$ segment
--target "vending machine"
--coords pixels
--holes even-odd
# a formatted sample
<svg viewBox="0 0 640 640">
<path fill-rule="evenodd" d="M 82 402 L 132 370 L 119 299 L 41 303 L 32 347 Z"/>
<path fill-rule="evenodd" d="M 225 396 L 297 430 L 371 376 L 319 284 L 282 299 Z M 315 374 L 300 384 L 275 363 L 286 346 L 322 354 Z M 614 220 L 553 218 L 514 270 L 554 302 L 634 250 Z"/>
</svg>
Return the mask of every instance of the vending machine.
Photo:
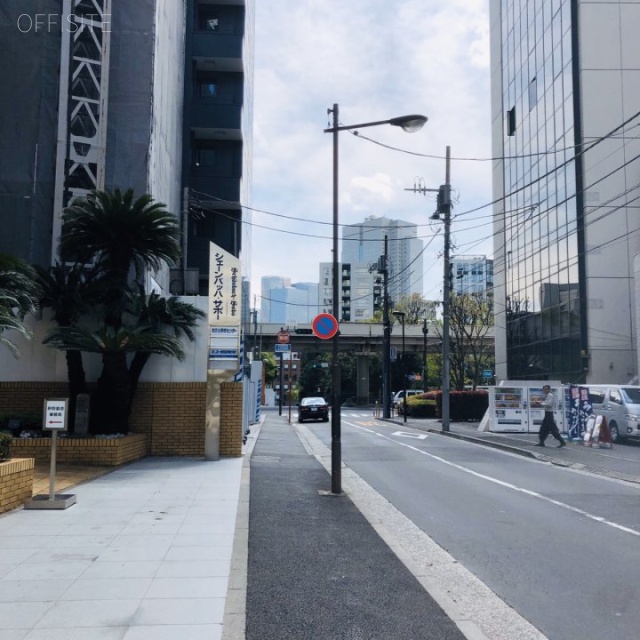
<svg viewBox="0 0 640 640">
<path fill-rule="evenodd" d="M 544 417 L 544 412 L 543 403 L 546 398 L 541 384 L 540 386 L 528 387 L 529 429 L 529 433 L 538 433 Z M 556 399 L 556 406 L 554 410 L 554 418 L 560 432 L 566 432 L 565 394 L 563 386 L 559 384 L 545 383 L 543 384 L 549 384 Z"/>
<path fill-rule="evenodd" d="M 498 387 L 492 387 L 490 391 L 490 431 L 501 432 L 528 432 L 528 420 L 526 388 L 519 386 L 500 386 Z"/>
<path fill-rule="evenodd" d="M 546 383 L 550 386 L 556 398 L 556 407 L 554 411 L 554 416 L 560 432 L 565 432 L 564 389 L 560 381 L 503 381 L 500 386 L 490 387 L 489 404 L 489 432 L 538 433 L 544 416 L 543 402 L 545 397 L 542 388 Z"/>
</svg>

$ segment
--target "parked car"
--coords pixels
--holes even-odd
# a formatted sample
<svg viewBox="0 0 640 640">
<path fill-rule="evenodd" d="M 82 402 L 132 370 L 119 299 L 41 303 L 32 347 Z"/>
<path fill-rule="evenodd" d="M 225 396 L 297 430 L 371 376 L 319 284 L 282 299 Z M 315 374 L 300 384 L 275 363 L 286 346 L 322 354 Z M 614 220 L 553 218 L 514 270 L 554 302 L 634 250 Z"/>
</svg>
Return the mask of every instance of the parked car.
<svg viewBox="0 0 640 640">
<path fill-rule="evenodd" d="M 392 403 L 392 408 L 397 408 L 399 404 L 403 402 L 405 390 L 401 390 L 396 393 L 393 398 Z M 407 390 L 407 398 L 408 398 L 414 395 L 419 395 L 425 392 L 422 390 Z"/>
<path fill-rule="evenodd" d="M 618 442 L 628 437 L 640 438 L 640 386 L 620 385 L 594 385 L 588 384 L 589 396 L 594 414 L 605 416 L 613 442 Z"/>
<path fill-rule="evenodd" d="M 324 398 L 320 397 L 309 397 L 301 400 L 298 406 L 298 422 L 301 423 L 305 420 L 320 420 L 327 422 L 329 418 L 328 415 L 329 411 L 328 404 Z"/>
</svg>

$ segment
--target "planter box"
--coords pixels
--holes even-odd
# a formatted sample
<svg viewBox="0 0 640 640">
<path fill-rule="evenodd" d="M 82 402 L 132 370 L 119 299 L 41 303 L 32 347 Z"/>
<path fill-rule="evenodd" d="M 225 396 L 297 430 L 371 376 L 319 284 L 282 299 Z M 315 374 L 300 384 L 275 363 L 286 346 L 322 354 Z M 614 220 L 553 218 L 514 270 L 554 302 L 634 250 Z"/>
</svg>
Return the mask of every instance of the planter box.
<svg viewBox="0 0 640 640">
<path fill-rule="evenodd" d="M 31 499 L 33 488 L 33 479 L 34 459 L 10 459 L 12 460 L 0 463 L 0 514 L 19 507 Z"/>
<path fill-rule="evenodd" d="M 104 466 L 118 466 L 141 458 L 147 455 L 147 436 L 143 434 L 131 434 L 120 438 L 106 439 L 90 437 L 58 437 L 57 442 L 56 461 L 62 463 L 71 463 Z M 14 438 L 11 447 L 13 456 L 30 457 L 39 462 L 49 461 L 51 450 L 51 438 Z"/>
</svg>

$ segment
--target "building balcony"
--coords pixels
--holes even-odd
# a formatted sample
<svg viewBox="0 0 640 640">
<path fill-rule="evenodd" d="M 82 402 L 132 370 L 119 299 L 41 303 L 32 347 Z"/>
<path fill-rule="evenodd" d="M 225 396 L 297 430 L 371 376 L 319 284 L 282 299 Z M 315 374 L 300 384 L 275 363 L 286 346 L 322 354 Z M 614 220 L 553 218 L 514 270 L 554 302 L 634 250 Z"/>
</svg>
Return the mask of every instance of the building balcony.
<svg viewBox="0 0 640 640">
<path fill-rule="evenodd" d="M 203 101 L 198 101 L 191 104 L 191 113 L 190 122 L 191 128 L 195 131 L 198 138 L 217 137 L 223 137 L 226 139 L 241 139 L 241 113 L 242 109 L 240 105 L 226 105 Z"/>
<path fill-rule="evenodd" d="M 192 54 L 196 62 L 203 62 L 208 61 L 213 64 L 220 71 L 234 71 L 241 72 L 243 69 L 242 57 L 243 51 L 243 36 L 240 34 L 220 34 L 204 32 L 198 32 L 193 35 L 192 48 Z"/>
<path fill-rule="evenodd" d="M 201 173 L 207 169 L 196 168 L 192 168 L 189 178 L 189 187 L 199 193 L 198 198 L 205 203 L 217 208 L 224 208 L 226 203 L 219 200 L 235 203 L 240 203 L 240 193 L 241 179 L 236 176 L 229 177 L 205 175 Z M 211 194 L 212 198 L 209 202 L 203 194 Z"/>
</svg>

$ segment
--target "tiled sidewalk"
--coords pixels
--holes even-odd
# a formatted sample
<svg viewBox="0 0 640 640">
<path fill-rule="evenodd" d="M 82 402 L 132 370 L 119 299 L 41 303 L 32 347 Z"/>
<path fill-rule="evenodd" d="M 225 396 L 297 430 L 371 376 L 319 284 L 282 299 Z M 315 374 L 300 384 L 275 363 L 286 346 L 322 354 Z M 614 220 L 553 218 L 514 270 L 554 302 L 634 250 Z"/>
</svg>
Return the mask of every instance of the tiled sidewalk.
<svg viewBox="0 0 640 640">
<path fill-rule="evenodd" d="M 191 640 L 220 640 L 234 539 L 243 458 L 209 461 L 179 458 L 146 458 L 73 488 L 77 503 L 65 510 L 16 510 L 0 516 L 0 639 L 5 640 L 174 640 L 179 637 Z M 65 479 L 60 469 L 60 486 L 78 480 L 77 468 Z M 44 469 L 44 482 L 48 491 L 48 469 Z"/>
</svg>

